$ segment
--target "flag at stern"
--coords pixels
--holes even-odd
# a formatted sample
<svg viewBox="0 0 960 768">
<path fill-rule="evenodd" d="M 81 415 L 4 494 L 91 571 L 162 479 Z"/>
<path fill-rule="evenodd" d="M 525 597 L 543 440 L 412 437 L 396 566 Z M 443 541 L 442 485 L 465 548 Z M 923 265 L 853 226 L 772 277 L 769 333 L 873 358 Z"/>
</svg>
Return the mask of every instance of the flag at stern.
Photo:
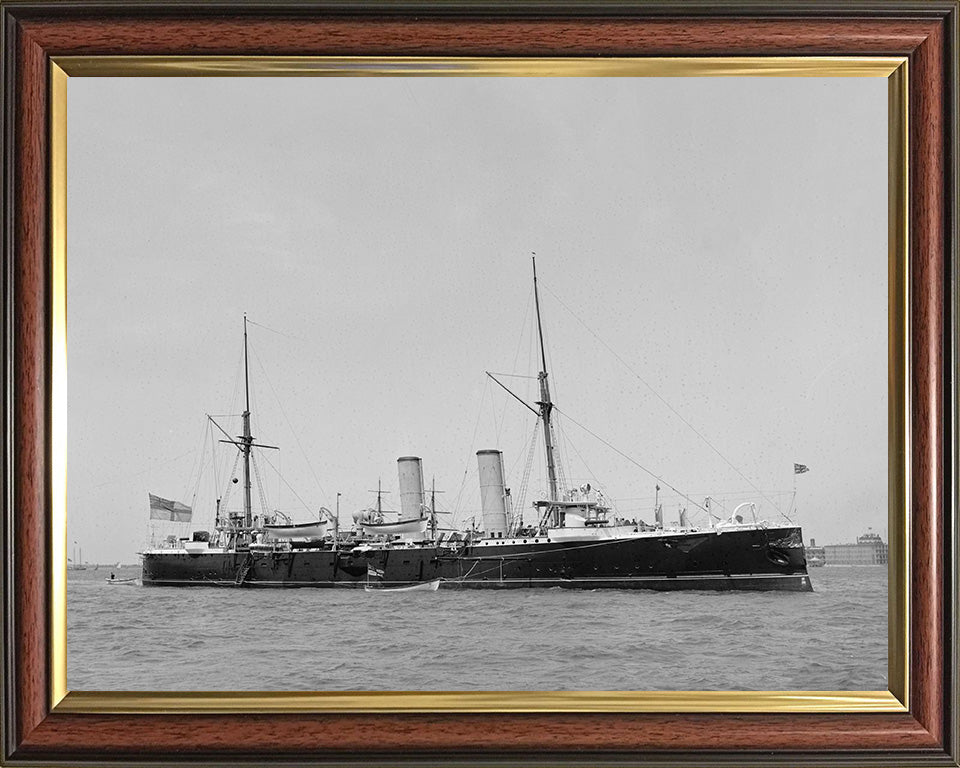
<svg viewBox="0 0 960 768">
<path fill-rule="evenodd" d="M 190 522 L 192 519 L 192 508 L 179 502 L 162 498 L 153 494 L 149 494 L 150 506 L 150 519 L 155 520 L 164 520 L 178 522 Z"/>
</svg>

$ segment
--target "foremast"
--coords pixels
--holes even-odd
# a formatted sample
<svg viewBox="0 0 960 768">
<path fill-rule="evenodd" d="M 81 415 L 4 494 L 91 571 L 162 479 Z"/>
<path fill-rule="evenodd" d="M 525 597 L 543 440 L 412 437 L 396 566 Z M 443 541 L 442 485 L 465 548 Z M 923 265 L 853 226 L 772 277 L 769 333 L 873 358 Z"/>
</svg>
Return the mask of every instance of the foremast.
<svg viewBox="0 0 960 768">
<path fill-rule="evenodd" d="M 208 416 L 210 420 L 226 437 L 220 441 L 238 447 L 243 460 L 243 502 L 242 523 L 238 515 L 235 523 L 233 514 L 229 514 L 229 520 L 225 523 L 231 539 L 238 543 L 243 539 L 252 540 L 254 532 L 254 525 L 251 494 L 252 488 L 251 465 L 253 448 L 276 449 L 278 447 L 256 443 L 251 431 L 251 419 L 249 375 L 247 317 L 244 313 L 244 373 L 245 395 L 244 411 L 242 413 L 242 434 L 234 437 L 212 418 Z M 220 500 L 218 500 L 218 521 L 222 521 Z"/>
</svg>

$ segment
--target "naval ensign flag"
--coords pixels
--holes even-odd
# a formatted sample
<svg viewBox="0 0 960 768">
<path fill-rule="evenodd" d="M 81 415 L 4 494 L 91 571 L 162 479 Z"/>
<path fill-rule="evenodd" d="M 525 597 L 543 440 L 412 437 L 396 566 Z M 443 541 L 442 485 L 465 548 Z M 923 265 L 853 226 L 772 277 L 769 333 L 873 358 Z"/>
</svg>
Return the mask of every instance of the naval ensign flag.
<svg viewBox="0 0 960 768">
<path fill-rule="evenodd" d="M 149 494 L 150 504 L 150 519 L 157 520 L 164 520 L 178 522 L 190 522 L 192 519 L 192 508 L 179 502 L 162 498 L 153 494 Z"/>
</svg>

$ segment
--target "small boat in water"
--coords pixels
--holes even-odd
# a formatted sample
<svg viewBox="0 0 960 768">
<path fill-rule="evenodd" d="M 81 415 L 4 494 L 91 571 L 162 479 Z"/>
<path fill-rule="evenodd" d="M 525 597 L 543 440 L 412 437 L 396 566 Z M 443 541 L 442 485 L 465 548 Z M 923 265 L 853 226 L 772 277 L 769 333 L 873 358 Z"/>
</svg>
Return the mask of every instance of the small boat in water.
<svg viewBox="0 0 960 768">
<path fill-rule="evenodd" d="M 428 591 L 433 592 L 438 590 L 441 579 L 432 579 L 434 580 L 407 585 L 391 587 L 387 586 L 380 586 L 369 583 L 365 585 L 365 591 L 372 592 L 399 592 L 422 591 Z"/>
<path fill-rule="evenodd" d="M 136 584 L 137 580 L 136 578 L 117 578 L 112 576 L 109 578 L 105 579 L 105 583 L 112 585 L 127 585 Z"/>
</svg>

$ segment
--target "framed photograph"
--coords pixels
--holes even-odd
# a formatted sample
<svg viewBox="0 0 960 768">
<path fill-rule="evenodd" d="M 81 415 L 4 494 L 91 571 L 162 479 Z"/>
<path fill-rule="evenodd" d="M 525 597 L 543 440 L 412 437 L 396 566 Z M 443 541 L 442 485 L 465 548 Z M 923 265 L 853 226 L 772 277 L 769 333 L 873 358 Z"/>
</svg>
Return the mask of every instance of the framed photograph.
<svg viewBox="0 0 960 768">
<path fill-rule="evenodd" d="M 957 3 L 640 4 L 122 3 L 3 2 L 5 464 L 3 756 L 9 764 L 236 763 L 783 764 L 958 765 L 956 418 Z"/>
</svg>

